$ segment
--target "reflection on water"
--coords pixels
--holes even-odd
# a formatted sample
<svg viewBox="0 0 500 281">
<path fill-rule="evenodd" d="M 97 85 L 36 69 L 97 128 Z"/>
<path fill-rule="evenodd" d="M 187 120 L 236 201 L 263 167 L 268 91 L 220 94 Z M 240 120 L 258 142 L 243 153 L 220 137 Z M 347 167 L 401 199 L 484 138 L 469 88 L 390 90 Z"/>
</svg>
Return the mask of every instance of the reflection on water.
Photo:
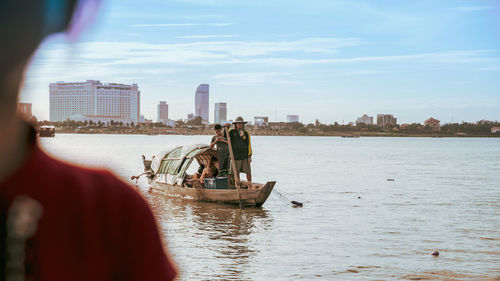
<svg viewBox="0 0 500 281">
<path fill-rule="evenodd" d="M 188 245 L 194 249 L 185 257 L 181 258 L 182 278 L 186 280 L 197 279 L 204 279 L 209 280 L 220 279 L 251 280 L 251 277 L 245 277 L 247 266 L 260 251 L 259 247 L 254 247 L 251 240 L 252 234 L 257 229 L 261 232 L 269 231 L 272 227 L 273 220 L 268 211 L 263 209 L 246 209 L 242 210 L 234 206 L 192 201 L 174 198 L 166 198 L 159 194 L 147 194 L 160 222 L 168 222 L 161 225 L 162 231 L 172 243 L 168 245 Z M 170 229 L 176 224 L 175 230 Z M 195 269 L 187 271 L 186 268 Z M 172 240 L 177 240 L 174 244 Z"/>
<path fill-rule="evenodd" d="M 500 278 L 500 139 L 395 138 L 267 137 L 256 136 L 252 139 L 253 155 L 252 170 L 256 182 L 277 181 L 276 189 L 292 200 L 304 202 L 304 208 L 293 208 L 273 193 L 261 209 L 240 210 L 236 207 L 168 198 L 147 193 L 147 183 L 141 178 L 137 187 L 153 205 L 161 229 L 169 250 L 181 270 L 181 280 L 430 280 L 495 280 Z M 210 136 L 70 135 L 56 135 L 55 138 L 41 140 L 43 147 L 65 159 L 78 163 L 104 166 L 113 170 L 126 181 L 143 170 L 140 154 L 153 155 L 163 148 L 181 144 L 209 142 Z M 440 253 L 439 258 L 429 255 L 437 249 Z"/>
</svg>

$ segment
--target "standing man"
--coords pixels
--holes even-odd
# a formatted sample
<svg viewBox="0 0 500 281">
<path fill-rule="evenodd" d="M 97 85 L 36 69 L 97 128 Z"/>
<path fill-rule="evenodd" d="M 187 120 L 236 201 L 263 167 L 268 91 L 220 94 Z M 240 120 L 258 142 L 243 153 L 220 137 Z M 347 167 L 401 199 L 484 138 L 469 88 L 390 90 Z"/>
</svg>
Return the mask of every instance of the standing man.
<svg viewBox="0 0 500 281">
<path fill-rule="evenodd" d="M 245 173 L 249 186 L 251 186 L 252 177 L 251 174 L 251 168 L 250 164 L 252 160 L 251 158 L 252 154 L 250 135 L 244 128 L 244 126 L 247 122 L 243 120 L 242 116 L 238 116 L 233 123 L 234 127 L 229 132 L 230 139 L 234 157 L 236 169 L 236 174 L 238 178 L 240 173 Z"/>
<path fill-rule="evenodd" d="M 222 126 L 219 124 L 215 124 L 214 128 L 215 134 L 216 135 L 212 137 L 211 141 L 210 148 L 212 148 L 216 146 L 219 162 L 218 160 L 219 165 L 218 170 L 219 168 L 219 175 L 225 175 L 228 173 L 229 159 L 229 153 L 228 142 L 225 137 L 222 133 Z"/>
</svg>

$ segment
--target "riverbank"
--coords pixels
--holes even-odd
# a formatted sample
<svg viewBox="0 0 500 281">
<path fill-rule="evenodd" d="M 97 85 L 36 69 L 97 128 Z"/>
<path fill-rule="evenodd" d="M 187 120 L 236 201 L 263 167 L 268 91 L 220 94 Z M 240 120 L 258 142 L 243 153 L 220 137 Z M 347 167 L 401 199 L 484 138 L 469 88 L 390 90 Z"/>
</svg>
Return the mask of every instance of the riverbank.
<svg viewBox="0 0 500 281">
<path fill-rule="evenodd" d="M 466 133 L 462 132 L 452 133 L 435 131 L 429 132 L 383 132 L 361 131 L 324 131 L 317 129 L 298 130 L 282 129 L 255 129 L 247 128 L 251 135 L 258 136 L 325 136 L 350 138 L 365 137 L 430 137 L 434 138 L 457 137 L 479 137 L 483 138 L 500 137 L 500 133 Z M 203 128 L 191 128 L 187 127 L 183 128 L 154 128 L 142 127 L 138 128 L 124 127 L 56 127 L 56 134 L 129 134 L 158 135 L 214 135 L 213 129 Z"/>
</svg>

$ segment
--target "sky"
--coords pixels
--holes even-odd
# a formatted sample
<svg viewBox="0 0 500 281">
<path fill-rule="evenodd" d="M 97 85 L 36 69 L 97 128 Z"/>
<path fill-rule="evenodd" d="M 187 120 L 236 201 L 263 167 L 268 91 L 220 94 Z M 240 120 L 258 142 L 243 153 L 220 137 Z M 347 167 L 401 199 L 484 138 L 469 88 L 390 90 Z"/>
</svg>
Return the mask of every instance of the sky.
<svg viewBox="0 0 500 281">
<path fill-rule="evenodd" d="M 324 124 L 353 122 L 362 115 L 393 114 L 400 123 L 424 122 L 429 116 L 439 119 L 442 123 L 485 120 L 500 120 L 500 1 L 450 0 L 446 1 L 424 0 L 420 1 L 254 0 L 102 0 L 99 12 L 75 41 L 63 35 L 55 35 L 45 41 L 34 56 L 26 75 L 26 81 L 19 100 L 32 103 L 35 116 L 40 120 L 49 120 L 49 83 L 60 81 L 73 82 L 91 80 L 128 84 L 137 83 L 141 92 L 141 112 L 146 118 L 156 120 L 156 107 L 161 99 L 169 103 L 169 119 L 185 119 L 187 114 L 194 112 L 194 98 L 197 85 L 205 83 L 210 84 L 210 122 L 214 117 L 214 103 L 227 102 L 229 120 L 241 116 L 252 121 L 254 116 L 268 116 L 270 121 L 286 121 L 286 115 L 298 115 L 302 123 L 312 123 L 317 119 Z"/>
</svg>

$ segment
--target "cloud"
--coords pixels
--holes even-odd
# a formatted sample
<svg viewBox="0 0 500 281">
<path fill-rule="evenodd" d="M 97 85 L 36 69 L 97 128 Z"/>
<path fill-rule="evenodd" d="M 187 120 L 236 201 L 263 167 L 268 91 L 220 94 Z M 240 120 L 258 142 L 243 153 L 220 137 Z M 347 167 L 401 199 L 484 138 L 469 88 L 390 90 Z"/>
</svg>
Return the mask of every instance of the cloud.
<svg viewBox="0 0 500 281">
<path fill-rule="evenodd" d="M 338 50 L 359 46 L 365 42 L 358 38 L 305 38 L 297 40 L 272 42 L 266 41 L 239 41 L 235 40 L 219 41 L 207 41 L 187 43 L 158 44 L 134 42 L 93 42 L 73 44 L 71 49 L 64 45 L 54 45 L 40 53 L 35 64 L 64 64 L 70 58 L 72 62 L 93 67 L 101 66 L 112 67 L 120 65 L 126 66 L 155 67 L 170 65 L 176 67 L 183 66 L 201 66 L 235 64 L 280 66 L 325 65 L 340 64 L 358 66 L 363 66 L 362 70 L 351 70 L 351 75 L 371 74 L 380 73 L 381 70 L 371 69 L 374 64 L 383 64 L 394 67 L 424 67 L 440 65 L 475 64 L 475 68 L 485 67 L 480 64 L 499 65 L 498 50 L 467 50 L 421 53 L 402 55 L 390 55 L 349 57 L 341 56 Z M 394 68 L 390 69 L 385 68 L 381 71 L 394 71 Z M 208 38 L 216 35 L 199 35 Z M 193 34 L 193 38 L 200 37 Z M 372 72 L 365 72 L 367 68 Z"/>
<path fill-rule="evenodd" d="M 294 85 L 303 84 L 299 81 L 289 79 L 285 79 L 287 78 L 293 75 L 293 74 L 285 72 L 245 72 L 243 73 L 223 73 L 215 75 L 211 78 L 214 80 L 220 85 L 243 86 L 253 86 L 274 84 L 289 85 Z"/>
<path fill-rule="evenodd" d="M 393 73 L 394 71 L 376 70 L 360 70 L 358 71 L 344 72 L 343 75 L 350 76 L 367 75 L 373 75 L 382 74 Z"/>
<path fill-rule="evenodd" d="M 216 26 L 214 27 L 230 26 L 234 24 L 235 23 L 159 23 L 157 24 L 135 24 L 131 26 L 134 27 L 184 27 L 203 26 Z"/>
<path fill-rule="evenodd" d="M 226 6 L 232 4 L 234 4 L 234 1 L 228 0 L 175 0 L 178 2 L 182 2 L 190 4 L 208 6 Z"/>
<path fill-rule="evenodd" d="M 493 65 L 491 66 L 487 66 L 476 69 L 474 70 L 477 71 L 500 71 L 500 65 Z"/>
<path fill-rule="evenodd" d="M 185 36 L 178 36 L 175 38 L 184 39 L 204 39 L 221 38 L 231 38 L 238 37 L 235 35 L 187 35 Z"/>
<path fill-rule="evenodd" d="M 485 6 L 458 6 L 460 7 L 455 7 L 451 9 L 453 10 L 463 12 L 473 12 L 487 10 L 491 9 L 491 7 Z"/>
<path fill-rule="evenodd" d="M 49 60 L 55 62 L 62 62 L 66 60 L 63 54 L 71 55 L 70 51 L 75 54 L 76 59 L 87 62 L 91 61 L 109 65 L 166 64 L 204 65 L 212 64 L 243 63 L 279 63 L 280 57 L 285 56 L 285 60 L 294 60 L 299 63 L 304 63 L 295 58 L 312 54 L 319 55 L 329 55 L 336 54 L 338 49 L 356 46 L 363 44 L 362 40 L 355 38 L 305 38 L 300 40 L 275 42 L 259 41 L 254 42 L 244 41 L 215 41 L 169 44 L 156 44 L 133 42 L 90 42 L 73 44 L 69 49 L 66 44 L 53 45 L 41 53 L 37 63 L 45 63 Z"/>
<path fill-rule="evenodd" d="M 215 19 L 222 18 L 222 16 L 213 14 L 209 14 L 207 15 L 195 15 L 181 16 L 181 18 L 188 19 Z"/>
</svg>

